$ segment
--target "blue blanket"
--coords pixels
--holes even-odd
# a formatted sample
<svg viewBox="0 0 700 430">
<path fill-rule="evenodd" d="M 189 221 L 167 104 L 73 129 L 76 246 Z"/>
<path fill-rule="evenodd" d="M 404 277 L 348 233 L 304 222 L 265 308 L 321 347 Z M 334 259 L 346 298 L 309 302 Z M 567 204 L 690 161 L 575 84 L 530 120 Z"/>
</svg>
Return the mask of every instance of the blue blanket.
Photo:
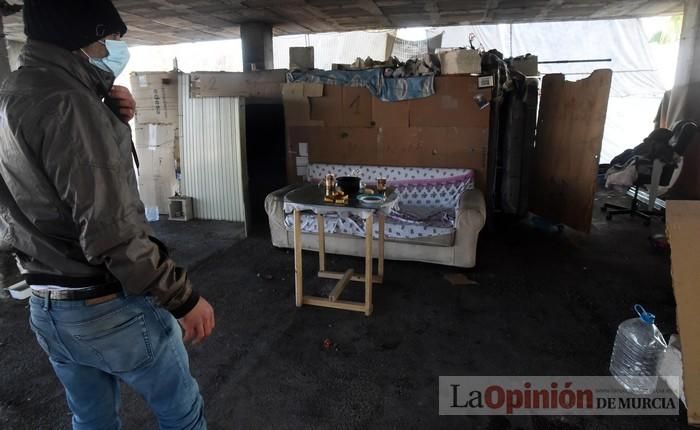
<svg viewBox="0 0 700 430">
<path fill-rule="evenodd" d="M 321 71 L 299 72 L 289 72 L 287 78 L 288 82 L 303 82 L 356 87 L 366 87 L 375 96 L 384 101 L 390 102 L 422 98 L 434 95 L 434 75 L 403 78 L 385 78 L 382 69 L 371 69 L 360 71 Z"/>
</svg>

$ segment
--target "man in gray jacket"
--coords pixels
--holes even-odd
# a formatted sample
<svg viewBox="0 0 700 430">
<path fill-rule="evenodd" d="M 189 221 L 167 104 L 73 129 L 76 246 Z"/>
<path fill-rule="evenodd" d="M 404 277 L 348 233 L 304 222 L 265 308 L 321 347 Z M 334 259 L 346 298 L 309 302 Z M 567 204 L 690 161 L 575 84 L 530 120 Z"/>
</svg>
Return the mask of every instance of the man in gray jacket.
<svg viewBox="0 0 700 430">
<path fill-rule="evenodd" d="M 127 89 L 112 84 L 128 60 L 128 49 L 121 38 L 128 30 L 110 0 L 24 0 L 25 32 L 29 38 L 21 57 L 22 67 L 7 78 L 0 91 L 0 240 L 13 246 L 21 272 L 34 291 L 30 301 L 30 325 L 64 387 L 76 429 L 119 429 L 119 379 L 141 393 L 153 409 L 162 429 L 206 429 L 201 395 L 190 370 L 179 321 L 185 333 L 184 341 L 202 341 L 214 328 L 213 308 L 192 289 L 186 273 L 167 257 L 167 251 L 152 237 L 139 196 L 133 166 L 130 127 L 124 123 L 133 117 L 134 101 Z"/>
</svg>

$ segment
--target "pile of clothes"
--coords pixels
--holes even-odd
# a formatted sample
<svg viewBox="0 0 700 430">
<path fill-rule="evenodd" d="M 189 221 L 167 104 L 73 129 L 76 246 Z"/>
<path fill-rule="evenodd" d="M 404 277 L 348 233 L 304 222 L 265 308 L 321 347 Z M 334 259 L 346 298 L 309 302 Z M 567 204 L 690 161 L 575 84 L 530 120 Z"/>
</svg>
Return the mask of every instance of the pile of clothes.
<svg viewBox="0 0 700 430">
<path fill-rule="evenodd" d="M 334 69 L 346 71 L 356 71 L 372 69 L 382 69 L 384 78 L 401 78 L 431 75 L 440 75 L 440 62 L 439 57 L 435 54 L 422 54 L 424 55 L 414 57 L 404 62 L 400 61 L 396 56 L 384 61 L 375 60 L 370 57 L 363 59 L 358 57 L 351 65 L 334 65 Z"/>
</svg>

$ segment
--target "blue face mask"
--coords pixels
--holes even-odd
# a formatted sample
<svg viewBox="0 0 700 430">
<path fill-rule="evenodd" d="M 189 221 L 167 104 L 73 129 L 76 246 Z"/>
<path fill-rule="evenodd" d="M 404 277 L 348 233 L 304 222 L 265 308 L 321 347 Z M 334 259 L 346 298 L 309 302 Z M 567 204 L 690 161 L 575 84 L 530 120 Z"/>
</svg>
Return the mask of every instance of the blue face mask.
<svg viewBox="0 0 700 430">
<path fill-rule="evenodd" d="M 89 58 L 89 62 L 95 66 L 105 71 L 113 74 L 116 78 L 123 72 L 130 58 L 129 50 L 126 42 L 113 40 L 104 40 L 106 41 L 101 41 L 105 46 L 108 52 L 107 56 L 103 58 L 91 58 L 83 49 L 83 53 Z"/>
</svg>

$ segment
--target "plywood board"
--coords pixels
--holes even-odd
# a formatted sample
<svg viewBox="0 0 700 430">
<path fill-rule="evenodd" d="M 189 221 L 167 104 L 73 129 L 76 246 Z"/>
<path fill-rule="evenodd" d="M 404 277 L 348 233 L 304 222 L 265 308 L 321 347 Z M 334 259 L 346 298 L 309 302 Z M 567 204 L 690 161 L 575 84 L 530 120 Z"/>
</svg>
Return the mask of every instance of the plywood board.
<svg viewBox="0 0 700 430">
<path fill-rule="evenodd" d="M 671 267 L 674 293 L 677 306 L 677 324 L 680 334 L 683 368 L 683 381 L 689 424 L 700 425 L 700 288 L 700 267 L 698 263 L 700 257 L 700 201 L 667 201 L 666 218 L 667 230 L 671 247 Z"/>
<path fill-rule="evenodd" d="M 286 69 L 250 72 L 193 72 L 190 76 L 192 97 L 245 97 L 248 102 L 267 103 L 280 103 L 282 99 L 282 84 L 286 82 Z"/>
<path fill-rule="evenodd" d="M 606 69 L 596 71 L 586 79 L 574 82 L 566 81 L 563 74 L 546 75 L 543 80 L 539 119 L 530 190 L 530 211 L 555 222 L 562 223 L 584 232 L 590 231 L 598 165 L 603 136 L 612 76 L 612 70 Z"/>
</svg>

